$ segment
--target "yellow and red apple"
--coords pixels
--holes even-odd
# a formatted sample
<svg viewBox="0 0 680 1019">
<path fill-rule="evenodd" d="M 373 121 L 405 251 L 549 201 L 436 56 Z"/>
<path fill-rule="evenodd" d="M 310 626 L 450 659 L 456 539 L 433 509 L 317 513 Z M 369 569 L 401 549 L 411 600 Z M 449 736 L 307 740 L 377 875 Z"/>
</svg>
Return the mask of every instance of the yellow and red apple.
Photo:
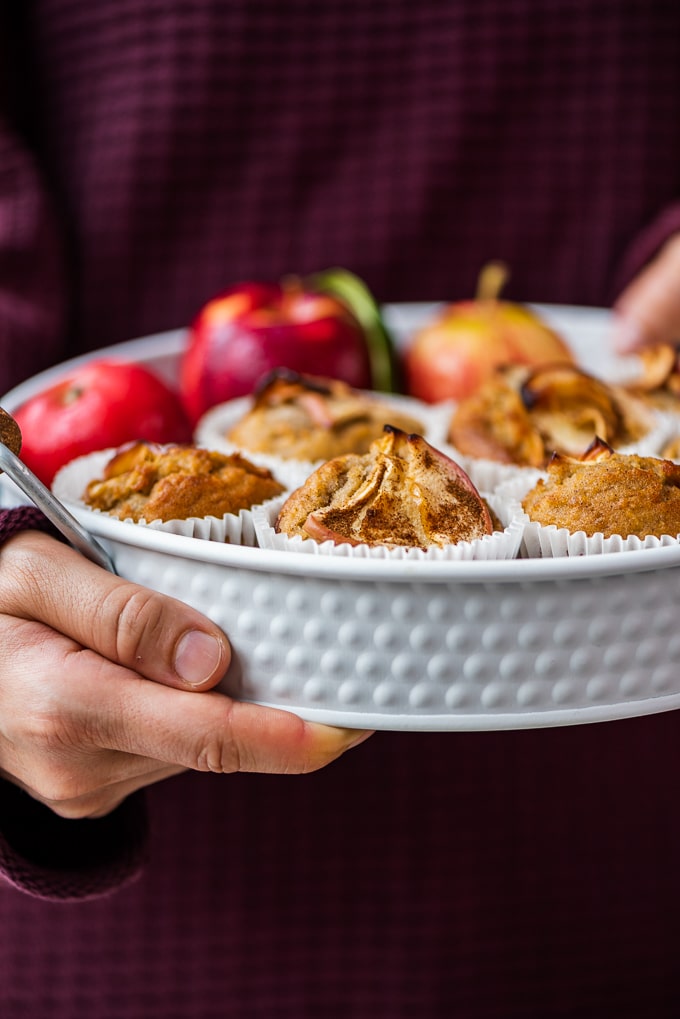
<svg viewBox="0 0 680 1019">
<path fill-rule="evenodd" d="M 506 276 L 505 268 L 497 263 L 492 263 L 481 273 L 478 291 L 474 299 L 464 300 L 445 305 L 438 317 L 415 333 L 405 354 L 404 363 L 407 390 L 411 395 L 432 403 L 450 399 L 459 400 L 471 394 L 500 366 L 514 364 L 534 366 L 557 362 L 573 362 L 573 356 L 564 340 L 533 311 L 521 304 L 500 300 L 498 294 Z"/>
</svg>

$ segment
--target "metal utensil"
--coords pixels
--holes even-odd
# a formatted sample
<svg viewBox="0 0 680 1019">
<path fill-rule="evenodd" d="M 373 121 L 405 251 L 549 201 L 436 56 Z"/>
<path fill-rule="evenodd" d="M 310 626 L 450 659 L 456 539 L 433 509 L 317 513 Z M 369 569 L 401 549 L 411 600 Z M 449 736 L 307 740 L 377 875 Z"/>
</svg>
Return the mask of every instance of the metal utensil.
<svg viewBox="0 0 680 1019">
<path fill-rule="evenodd" d="M 77 520 L 53 494 L 29 469 L 19 458 L 22 441 L 19 425 L 9 413 L 0 407 L 0 468 L 43 513 L 73 547 L 91 561 L 112 573 L 116 573 L 111 557 L 99 542 L 83 528 Z"/>
</svg>

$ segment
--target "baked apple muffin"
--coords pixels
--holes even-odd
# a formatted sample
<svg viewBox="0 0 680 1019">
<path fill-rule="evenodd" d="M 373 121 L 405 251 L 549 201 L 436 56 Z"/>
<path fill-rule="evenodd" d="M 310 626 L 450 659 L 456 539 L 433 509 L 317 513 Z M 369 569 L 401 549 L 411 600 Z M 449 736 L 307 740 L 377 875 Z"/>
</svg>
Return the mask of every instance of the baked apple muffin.
<svg viewBox="0 0 680 1019">
<path fill-rule="evenodd" d="M 663 458 L 677 461 L 680 460 L 680 435 L 673 435 L 665 441 L 661 449 L 660 453 Z"/>
<path fill-rule="evenodd" d="M 653 407 L 666 411 L 677 412 L 680 408 L 680 349 L 679 345 L 659 344 L 641 351 L 638 355 L 642 369 L 640 377 L 629 383 L 626 389 Z"/>
<path fill-rule="evenodd" d="M 161 446 L 139 442 L 118 451 L 107 464 L 101 478 L 92 481 L 87 485 L 83 498 L 88 507 L 108 513 L 121 519 L 166 521 L 210 516 L 221 517 L 227 514 L 234 514 L 282 494 L 285 490 L 268 469 L 253 464 L 238 454 L 228 455 L 193 446 Z"/>
<path fill-rule="evenodd" d="M 383 436 L 374 441 L 366 454 L 347 454 L 327 461 L 311 474 L 304 484 L 289 496 L 279 513 L 275 526 L 277 532 L 325 542 L 420 548 L 440 547 L 463 541 L 469 542 L 494 532 L 494 520 L 487 504 L 460 466 L 427 443 L 423 437 L 386 425 Z"/>
<path fill-rule="evenodd" d="M 531 369 L 521 366 L 509 366 L 498 370 L 491 379 L 475 393 L 456 407 L 450 424 L 449 439 L 463 454 L 516 465 L 543 468 L 555 452 L 575 457 L 598 436 L 614 448 L 629 446 L 650 432 L 655 423 L 652 412 L 637 398 L 620 387 L 610 385 L 567 363 Z"/>
<path fill-rule="evenodd" d="M 383 426 L 388 423 L 407 432 L 422 432 L 423 424 L 384 401 L 372 398 L 341 381 L 308 376 L 281 368 L 266 377 L 256 392 L 253 405 L 239 421 L 230 428 L 227 439 L 236 446 L 247 451 L 276 455 L 281 458 L 310 461 L 327 460 L 345 453 L 364 453 L 382 433 Z"/>
<path fill-rule="evenodd" d="M 547 477 L 539 479 L 533 489 L 525 495 L 522 505 L 529 518 L 543 526 L 553 525 L 573 532 L 584 531 L 588 536 L 600 533 L 606 538 L 612 535 L 644 537 L 680 534 L 680 465 L 665 459 L 618 453 L 598 438 L 580 459 L 555 454 L 547 466 Z"/>
</svg>

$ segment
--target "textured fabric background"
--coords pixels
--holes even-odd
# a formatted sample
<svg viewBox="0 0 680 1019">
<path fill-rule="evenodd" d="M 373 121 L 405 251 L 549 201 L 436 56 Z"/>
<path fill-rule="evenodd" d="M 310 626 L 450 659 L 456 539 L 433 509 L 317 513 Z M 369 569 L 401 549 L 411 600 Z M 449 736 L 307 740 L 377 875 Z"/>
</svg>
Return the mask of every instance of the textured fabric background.
<svg viewBox="0 0 680 1019">
<path fill-rule="evenodd" d="M 597 304 L 612 300 L 619 262 L 638 234 L 680 193 L 677 126 L 680 121 L 680 16 L 675 0 L 482 0 L 377 0 L 284 0 L 98 0 L 34 0 L 6 11 L 0 63 L 10 77 L 6 116 L 14 130 L 0 135 L 0 280 L 12 281 L 0 307 L 0 351 L 16 377 L 60 356 L 66 334 L 70 351 L 181 325 L 221 286 L 242 277 L 270 277 L 342 263 L 365 277 L 381 300 L 452 297 L 472 294 L 479 269 L 488 258 L 506 258 L 513 272 L 507 295 L 534 300 Z"/>
<path fill-rule="evenodd" d="M 28 0 L 0 12 L 0 388 L 82 349 L 184 324 L 223 283 L 342 264 L 364 276 L 381 299 L 451 298 L 471 294 L 480 265 L 493 256 L 508 259 L 513 273 L 507 295 L 523 299 L 601 304 L 680 221 L 680 8 L 675 0 L 339 0 Z M 455 1019 L 667 1017 L 679 1015 L 680 821 L 675 793 L 680 767 L 679 720 L 671 715 L 565 730 L 453 735 L 380 734 L 324 772 L 303 778 L 183 776 L 149 790 L 149 862 L 136 881 L 103 898 L 77 903 L 45 902 L 0 884 L 0 1015 L 5 1019 L 336 1019 Z M 139 801 L 105 827 L 49 824 L 5 796 L 4 834 L 36 862 L 63 866 L 62 885 L 92 891 L 81 865 L 84 847 L 139 863 Z M 31 869 L 18 857 L 14 876 Z"/>
<path fill-rule="evenodd" d="M 107 898 L 75 905 L 42 902 L 0 887 L 0 1014 L 11 1019 L 39 1016 L 153 1019 L 311 1017 L 376 1019 L 545 1017 L 678 1016 L 679 837 L 675 790 L 680 762 L 675 714 L 648 719 L 549 731 L 496 734 L 379 734 L 326 770 L 306 777 L 188 775 L 159 785 L 150 793 L 151 861 L 138 882 Z"/>
</svg>

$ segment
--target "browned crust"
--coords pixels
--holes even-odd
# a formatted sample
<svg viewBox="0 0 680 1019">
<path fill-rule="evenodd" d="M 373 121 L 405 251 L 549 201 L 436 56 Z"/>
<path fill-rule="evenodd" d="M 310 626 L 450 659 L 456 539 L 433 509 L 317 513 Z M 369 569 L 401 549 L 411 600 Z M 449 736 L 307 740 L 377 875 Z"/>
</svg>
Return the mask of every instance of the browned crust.
<svg viewBox="0 0 680 1019">
<path fill-rule="evenodd" d="M 236 513 L 282 493 L 284 488 L 267 469 L 252 464 L 238 454 L 227 455 L 191 446 L 159 447 L 144 443 L 137 443 L 119 452 L 108 464 L 102 478 L 90 482 L 83 497 L 88 505 L 123 519 L 168 520 Z"/>
<path fill-rule="evenodd" d="M 550 525 L 567 528 L 570 532 L 583 531 L 589 535 L 601 533 L 606 537 L 616 534 L 640 537 L 680 534 L 680 466 L 668 460 L 624 454 L 600 450 L 599 455 L 582 461 L 556 456 L 547 467 L 547 480 L 541 479 L 523 500 L 523 507 L 531 519 L 545 526 Z"/>
</svg>

